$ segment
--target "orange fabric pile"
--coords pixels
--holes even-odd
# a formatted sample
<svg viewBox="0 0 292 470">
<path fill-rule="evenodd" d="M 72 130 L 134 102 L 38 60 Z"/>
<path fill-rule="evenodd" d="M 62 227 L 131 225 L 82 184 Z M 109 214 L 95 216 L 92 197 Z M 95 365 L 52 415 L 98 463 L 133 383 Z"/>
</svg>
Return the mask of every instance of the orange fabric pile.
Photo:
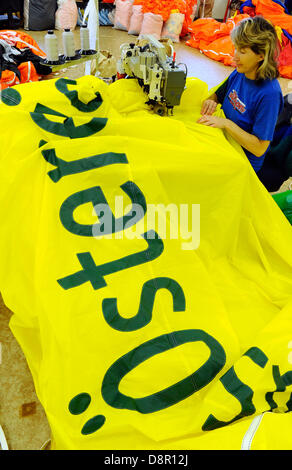
<svg viewBox="0 0 292 470">
<path fill-rule="evenodd" d="M 272 22 L 274 26 L 278 26 L 286 30 L 290 34 L 292 34 L 292 16 L 285 13 L 284 8 L 280 5 L 272 0 L 251 0 L 255 8 L 255 14 L 264 16 L 264 17 Z"/>
<path fill-rule="evenodd" d="M 191 39 L 186 42 L 188 46 L 196 48 L 212 59 L 222 62 L 226 65 L 233 65 L 233 60 L 234 48 L 229 34 L 238 22 L 247 17 L 257 15 L 261 15 L 270 21 L 273 25 L 285 30 L 292 36 L 292 16 L 285 14 L 283 7 L 272 0 L 252 0 L 254 7 L 252 12 L 250 7 L 243 8 L 244 14 L 235 15 L 233 18 L 228 19 L 226 23 L 222 23 L 210 18 L 200 19 L 192 23 L 188 30 L 191 34 Z M 279 35 L 281 39 L 280 43 L 279 71 L 281 76 L 292 79 L 292 44 L 282 30 Z"/>
<path fill-rule="evenodd" d="M 188 34 L 189 32 L 189 27 L 190 27 L 192 23 L 192 19 L 191 16 L 193 12 L 194 8 L 197 4 L 197 0 L 186 0 L 187 5 L 186 8 L 185 19 L 182 30 L 181 35 L 182 36 L 184 36 Z"/>
<path fill-rule="evenodd" d="M 150 13 L 158 14 L 162 16 L 164 21 L 167 21 L 172 10 L 178 10 L 180 13 L 185 14 L 185 20 L 182 31 L 182 36 L 187 34 L 192 21 L 191 20 L 191 13 L 192 15 L 194 5 L 197 4 L 197 0 L 134 0 L 134 5 L 143 5 L 143 13 L 152 12 Z"/>
<path fill-rule="evenodd" d="M 228 19 L 226 23 L 219 22 L 212 18 L 204 18 L 196 20 L 189 29 L 191 33 L 191 39 L 186 42 L 187 45 L 198 49 L 210 58 L 222 62 L 228 66 L 232 65 L 233 60 L 234 48 L 230 37 L 230 33 L 237 23 L 243 19 L 248 17 L 248 15 L 244 14 L 242 15 L 238 15 L 233 18 Z"/>
<path fill-rule="evenodd" d="M 171 10 L 179 10 L 179 12 L 185 14 L 186 12 L 186 0 L 135 0 L 133 4 L 138 4 L 143 5 L 143 13 L 148 13 L 150 12 L 154 14 L 158 14 L 162 16 L 164 21 L 168 20 Z"/>
<path fill-rule="evenodd" d="M 0 82 L 0 89 L 4 89 L 15 85 L 20 83 L 24 83 L 34 81 L 38 81 L 41 75 L 38 75 L 34 66 L 31 62 L 24 62 L 19 65 L 18 69 L 21 75 L 21 79 L 19 79 L 13 71 L 7 70 L 3 70 L 1 75 Z M 16 47 L 22 49 L 29 47 L 33 53 L 42 57 L 46 57 L 45 53 L 42 51 L 32 37 L 27 34 L 22 32 L 18 32 L 11 30 L 0 30 L 0 39 L 3 39 L 11 45 Z"/>
</svg>

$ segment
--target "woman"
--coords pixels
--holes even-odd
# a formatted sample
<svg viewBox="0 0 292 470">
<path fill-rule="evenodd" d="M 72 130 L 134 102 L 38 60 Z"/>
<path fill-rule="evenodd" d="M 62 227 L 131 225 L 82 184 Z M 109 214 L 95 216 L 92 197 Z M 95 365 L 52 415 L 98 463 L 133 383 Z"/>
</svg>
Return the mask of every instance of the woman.
<svg viewBox="0 0 292 470">
<path fill-rule="evenodd" d="M 197 122 L 208 126 L 225 129 L 243 148 L 251 164 L 257 173 L 262 167 L 265 155 L 272 139 L 278 116 L 283 106 L 283 97 L 280 86 L 277 80 L 278 74 L 276 61 L 277 45 L 277 35 L 272 25 L 261 16 L 243 19 L 234 29 L 231 34 L 232 41 L 235 47 L 234 60 L 236 68 L 227 79 L 210 98 L 203 102 L 201 112 L 202 116 Z M 222 108 L 226 118 L 220 118 L 212 115 L 218 103 L 222 104 Z"/>
</svg>

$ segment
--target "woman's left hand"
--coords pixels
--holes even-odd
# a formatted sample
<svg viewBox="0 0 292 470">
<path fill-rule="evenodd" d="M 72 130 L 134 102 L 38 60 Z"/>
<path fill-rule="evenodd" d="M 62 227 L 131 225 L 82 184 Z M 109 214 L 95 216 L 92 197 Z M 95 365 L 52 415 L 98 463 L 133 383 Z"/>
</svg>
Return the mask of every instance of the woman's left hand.
<svg viewBox="0 0 292 470">
<path fill-rule="evenodd" d="M 211 127 L 223 129 L 225 128 L 227 120 L 226 118 L 217 117 L 217 116 L 204 115 L 198 119 L 197 123 L 203 124 Z"/>
</svg>

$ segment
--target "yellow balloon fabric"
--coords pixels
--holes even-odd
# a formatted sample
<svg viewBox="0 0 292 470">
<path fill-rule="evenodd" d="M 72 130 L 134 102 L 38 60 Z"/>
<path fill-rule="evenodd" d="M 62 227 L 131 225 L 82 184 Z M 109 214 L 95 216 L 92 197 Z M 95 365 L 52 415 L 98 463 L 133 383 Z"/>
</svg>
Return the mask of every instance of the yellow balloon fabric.
<svg viewBox="0 0 292 470">
<path fill-rule="evenodd" d="M 287 220 L 255 174 L 242 149 L 221 130 L 197 124 L 202 102 L 210 93 L 206 84 L 195 78 L 188 79 L 181 103 L 171 116 L 155 116 L 144 102 L 148 99 L 135 80 L 121 80 L 109 86 L 92 76 L 76 80 L 60 79 L 22 85 L 2 91 L 0 109 L 1 146 L 0 151 L 0 196 L 1 238 L 0 289 L 6 304 L 14 313 L 10 326 L 28 361 L 38 395 L 51 425 L 53 449 L 241 449 L 243 445 L 253 449 L 291 448 L 292 370 L 292 230 Z"/>
</svg>

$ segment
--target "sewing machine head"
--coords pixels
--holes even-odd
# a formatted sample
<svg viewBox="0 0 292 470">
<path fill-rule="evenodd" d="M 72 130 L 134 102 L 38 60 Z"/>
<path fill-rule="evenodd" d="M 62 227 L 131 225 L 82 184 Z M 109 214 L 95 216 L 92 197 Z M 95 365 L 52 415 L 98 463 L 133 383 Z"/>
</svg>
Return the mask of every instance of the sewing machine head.
<svg viewBox="0 0 292 470">
<path fill-rule="evenodd" d="M 121 57 L 118 63 L 118 71 L 120 75 L 137 78 L 139 83 L 147 94 L 149 99 L 148 104 L 152 106 L 155 112 L 160 115 L 163 115 L 176 106 L 180 104 L 180 99 L 185 87 L 187 72 L 185 64 L 175 64 L 175 53 L 170 57 L 166 54 L 166 50 L 163 44 L 159 42 L 156 38 L 150 35 L 145 35 L 140 38 L 143 40 L 144 45 L 131 43 L 121 45 Z"/>
</svg>

